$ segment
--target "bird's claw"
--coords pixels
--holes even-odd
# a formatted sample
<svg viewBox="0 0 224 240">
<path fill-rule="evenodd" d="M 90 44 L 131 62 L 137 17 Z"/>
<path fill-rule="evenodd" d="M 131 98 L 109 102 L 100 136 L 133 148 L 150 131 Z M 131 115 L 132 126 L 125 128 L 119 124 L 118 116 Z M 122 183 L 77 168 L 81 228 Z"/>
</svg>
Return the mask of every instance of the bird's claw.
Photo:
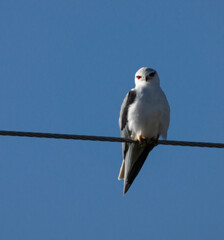
<svg viewBox="0 0 224 240">
<path fill-rule="evenodd" d="M 157 146 L 159 142 L 158 138 L 159 139 L 158 137 L 153 137 L 149 139 L 147 139 L 147 138 L 143 136 L 139 136 L 137 139 L 138 143 L 141 144 L 148 144 L 146 143 L 151 144 L 155 144 L 153 145 Z"/>
<path fill-rule="evenodd" d="M 143 144 L 147 143 L 147 138 L 143 136 L 139 136 L 137 139 L 139 143 L 139 144 Z"/>
</svg>

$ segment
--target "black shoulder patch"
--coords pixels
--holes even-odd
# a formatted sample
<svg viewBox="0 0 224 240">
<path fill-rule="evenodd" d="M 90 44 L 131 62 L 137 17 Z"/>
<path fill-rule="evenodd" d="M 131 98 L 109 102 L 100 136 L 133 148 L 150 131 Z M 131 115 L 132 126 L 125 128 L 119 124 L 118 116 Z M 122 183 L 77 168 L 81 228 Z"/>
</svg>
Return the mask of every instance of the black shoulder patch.
<svg viewBox="0 0 224 240">
<path fill-rule="evenodd" d="M 123 111 L 122 120 L 121 130 L 123 130 L 124 129 L 126 125 L 128 120 L 127 119 L 128 115 L 128 111 L 129 107 L 134 101 L 136 97 L 136 91 L 134 90 L 130 90 L 132 91 L 129 91 L 127 99 L 126 105 Z"/>
</svg>

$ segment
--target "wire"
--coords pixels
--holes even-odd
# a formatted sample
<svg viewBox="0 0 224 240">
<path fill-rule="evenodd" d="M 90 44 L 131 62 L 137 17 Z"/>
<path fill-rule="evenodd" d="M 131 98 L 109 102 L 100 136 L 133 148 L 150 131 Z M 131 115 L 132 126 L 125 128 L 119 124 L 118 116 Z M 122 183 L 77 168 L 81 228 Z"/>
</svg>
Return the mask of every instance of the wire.
<svg viewBox="0 0 224 240">
<path fill-rule="evenodd" d="M 45 138 L 62 139 L 80 140 L 99 141 L 118 142 L 139 143 L 135 140 L 126 138 L 115 137 L 95 136 L 83 135 L 63 134 L 48 133 L 32 132 L 12 131 L 2 131 L 4 130 L 0 131 L 0 135 L 4 136 L 8 136 L 29 137 Z M 219 148 L 224 148 L 224 143 L 218 143 L 198 142 L 180 141 L 162 140 L 158 140 L 158 143 L 154 141 L 150 141 L 149 143 L 155 143 L 153 144 L 180 146 L 200 147 Z"/>
<path fill-rule="evenodd" d="M 64 139 L 81 140 L 100 141 L 119 142 L 125 142 L 134 143 L 135 141 L 131 139 L 122 138 L 114 137 L 93 136 L 83 135 L 62 134 L 49 133 L 31 132 L 12 131 L 0 131 L 0 135 L 6 136 L 10 136 L 29 137 L 45 138 Z"/>
</svg>

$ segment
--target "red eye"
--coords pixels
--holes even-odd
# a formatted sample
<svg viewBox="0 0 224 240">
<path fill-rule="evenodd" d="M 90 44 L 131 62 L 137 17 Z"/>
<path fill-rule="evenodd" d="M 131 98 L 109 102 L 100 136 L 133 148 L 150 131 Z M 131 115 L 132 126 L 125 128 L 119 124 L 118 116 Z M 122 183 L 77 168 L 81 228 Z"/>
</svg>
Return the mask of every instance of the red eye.
<svg viewBox="0 0 224 240">
<path fill-rule="evenodd" d="M 142 77 L 140 76 L 135 76 L 139 79 Z"/>
</svg>

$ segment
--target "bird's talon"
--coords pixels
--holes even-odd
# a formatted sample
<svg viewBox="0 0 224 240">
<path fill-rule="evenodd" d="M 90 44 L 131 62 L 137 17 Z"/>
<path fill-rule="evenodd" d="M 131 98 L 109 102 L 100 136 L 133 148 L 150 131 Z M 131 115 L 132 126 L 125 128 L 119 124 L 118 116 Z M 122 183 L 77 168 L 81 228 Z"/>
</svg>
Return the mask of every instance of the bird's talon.
<svg viewBox="0 0 224 240">
<path fill-rule="evenodd" d="M 137 139 L 140 144 L 143 144 L 147 142 L 147 138 L 143 136 L 139 136 Z"/>
</svg>

